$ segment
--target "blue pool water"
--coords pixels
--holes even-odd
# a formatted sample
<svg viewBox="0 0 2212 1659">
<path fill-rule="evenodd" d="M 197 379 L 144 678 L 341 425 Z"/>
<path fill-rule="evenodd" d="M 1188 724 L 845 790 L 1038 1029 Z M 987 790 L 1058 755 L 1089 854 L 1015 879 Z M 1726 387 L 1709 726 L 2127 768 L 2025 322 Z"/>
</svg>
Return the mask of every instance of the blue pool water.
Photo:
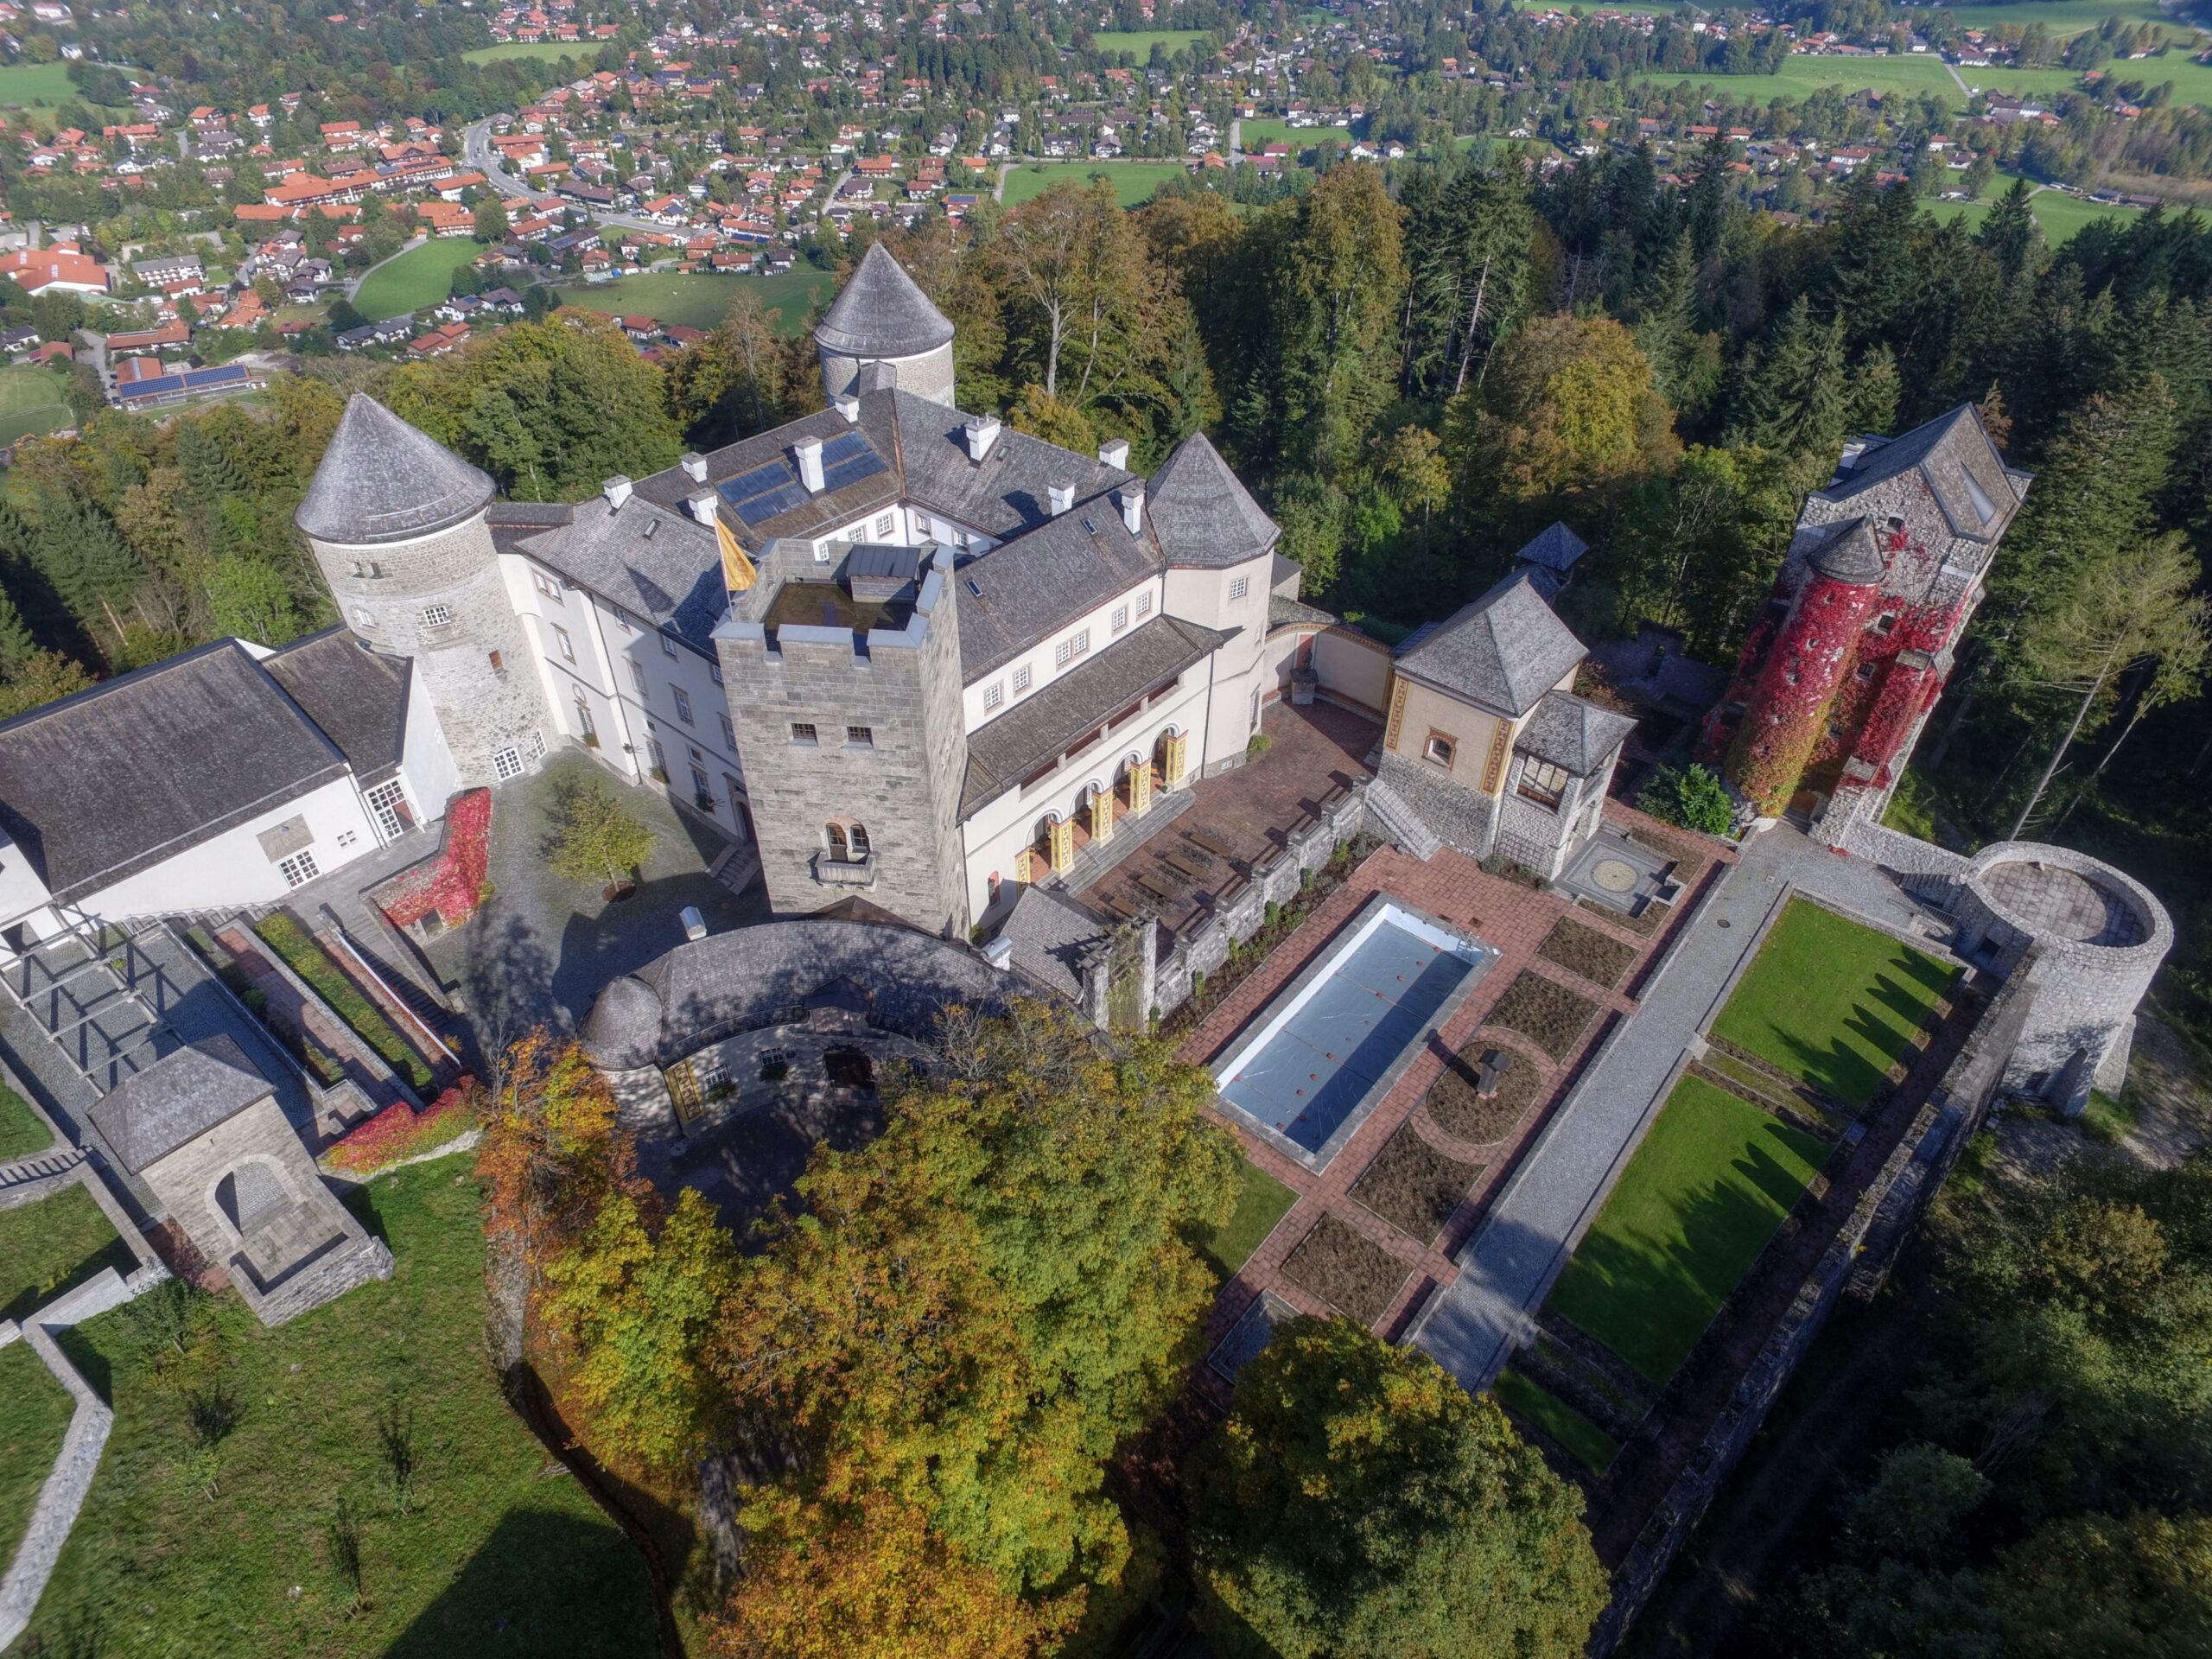
<svg viewBox="0 0 2212 1659">
<path fill-rule="evenodd" d="M 1229 1101 L 1308 1152 L 1318 1152 L 1458 987 L 1475 970 L 1476 963 L 1386 919 L 1331 967 L 1272 1037 L 1247 1055 L 1217 1087 Z"/>
</svg>

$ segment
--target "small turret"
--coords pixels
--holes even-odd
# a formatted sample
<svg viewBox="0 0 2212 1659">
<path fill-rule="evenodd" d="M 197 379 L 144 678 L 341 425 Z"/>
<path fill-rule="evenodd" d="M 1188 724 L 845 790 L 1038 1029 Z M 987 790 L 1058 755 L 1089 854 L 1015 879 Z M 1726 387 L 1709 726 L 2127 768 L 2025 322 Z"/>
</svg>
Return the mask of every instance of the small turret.
<svg viewBox="0 0 2212 1659">
<path fill-rule="evenodd" d="M 826 393 L 831 403 L 887 384 L 950 406 L 956 401 L 952 346 L 955 328 L 880 243 L 871 245 L 815 333 Z"/>
</svg>

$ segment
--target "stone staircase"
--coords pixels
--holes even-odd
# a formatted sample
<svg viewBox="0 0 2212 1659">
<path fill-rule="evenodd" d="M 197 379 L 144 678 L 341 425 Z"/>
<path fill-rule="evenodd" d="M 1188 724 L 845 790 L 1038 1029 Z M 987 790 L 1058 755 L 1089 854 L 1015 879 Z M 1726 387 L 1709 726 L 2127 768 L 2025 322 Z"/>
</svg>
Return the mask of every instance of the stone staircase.
<svg viewBox="0 0 2212 1659">
<path fill-rule="evenodd" d="M 58 1145 L 47 1151 L 0 1164 L 0 1192 L 34 1182 L 45 1182 L 67 1174 L 85 1162 L 86 1154 L 81 1147 Z"/>
<path fill-rule="evenodd" d="M 1141 816 L 1124 815 L 1116 821 L 1114 837 L 1103 843 L 1093 840 L 1074 858 L 1065 872 L 1054 874 L 1051 885 L 1075 894 L 1089 889 L 1123 859 L 1160 834 L 1195 802 L 1195 795 L 1187 786 L 1154 796 L 1150 809 Z"/>
<path fill-rule="evenodd" d="M 1426 861 L 1441 849 L 1444 843 L 1433 833 L 1414 808 L 1377 776 L 1366 785 L 1366 803 L 1369 812 L 1385 834 L 1414 857 Z"/>
</svg>

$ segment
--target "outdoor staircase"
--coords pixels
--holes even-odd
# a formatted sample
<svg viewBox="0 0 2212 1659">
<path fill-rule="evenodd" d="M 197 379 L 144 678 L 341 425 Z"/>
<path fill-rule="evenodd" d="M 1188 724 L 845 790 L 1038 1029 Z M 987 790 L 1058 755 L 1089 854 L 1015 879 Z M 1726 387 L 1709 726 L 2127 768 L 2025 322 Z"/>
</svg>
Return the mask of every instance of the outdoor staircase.
<svg viewBox="0 0 2212 1659">
<path fill-rule="evenodd" d="M 1094 839 L 1071 860 L 1067 871 L 1055 874 L 1050 885 L 1072 893 L 1080 893 L 1096 884 L 1116 864 L 1162 832 L 1193 804 L 1196 797 L 1187 786 L 1154 796 L 1149 810 L 1142 815 L 1122 814 L 1116 822 L 1114 836 L 1103 843 Z"/>
<path fill-rule="evenodd" d="M 1425 861 L 1441 849 L 1443 844 L 1413 808 L 1378 776 L 1368 781 L 1366 798 L 1368 810 L 1388 836 L 1410 855 Z"/>
<path fill-rule="evenodd" d="M 36 1154 L 0 1164 L 0 1191 L 35 1182 L 42 1182 L 67 1173 L 83 1163 L 86 1155 L 81 1147 L 62 1145 Z"/>
</svg>

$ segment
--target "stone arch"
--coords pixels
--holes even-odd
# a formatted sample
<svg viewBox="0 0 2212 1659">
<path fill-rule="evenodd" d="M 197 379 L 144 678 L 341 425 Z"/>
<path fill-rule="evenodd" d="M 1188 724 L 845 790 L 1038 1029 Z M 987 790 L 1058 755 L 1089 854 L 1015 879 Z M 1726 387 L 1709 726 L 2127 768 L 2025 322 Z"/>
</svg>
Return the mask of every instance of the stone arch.
<svg viewBox="0 0 2212 1659">
<path fill-rule="evenodd" d="M 849 815 L 837 815 L 824 822 L 822 831 L 823 849 L 832 861 L 858 863 L 865 861 L 873 852 L 872 838 L 863 822 Z"/>
<path fill-rule="evenodd" d="M 251 1154 L 242 1157 L 210 1187 L 207 1205 L 226 1229 L 240 1240 L 247 1237 L 297 1201 L 289 1179 L 276 1159 L 265 1154 Z"/>
</svg>

